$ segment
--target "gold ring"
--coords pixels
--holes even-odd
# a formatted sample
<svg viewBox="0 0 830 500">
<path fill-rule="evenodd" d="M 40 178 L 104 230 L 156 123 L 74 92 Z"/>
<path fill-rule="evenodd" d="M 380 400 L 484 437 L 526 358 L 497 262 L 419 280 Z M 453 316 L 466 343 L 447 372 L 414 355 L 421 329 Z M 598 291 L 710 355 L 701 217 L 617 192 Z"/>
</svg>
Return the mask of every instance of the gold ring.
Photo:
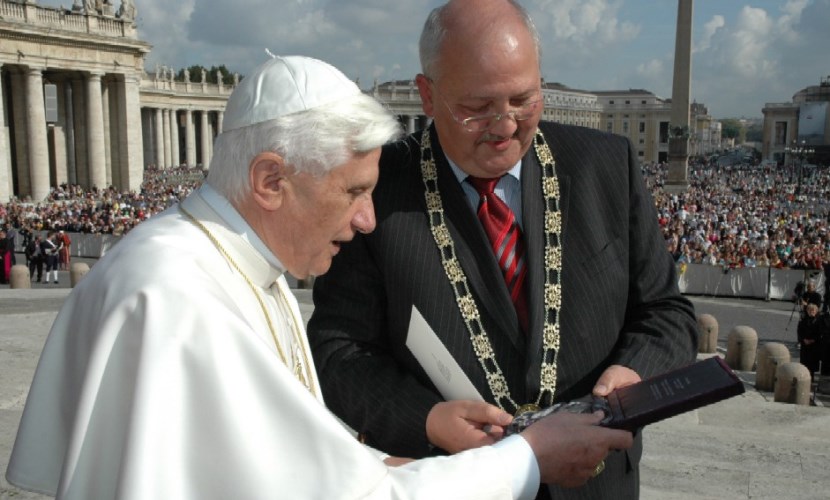
<svg viewBox="0 0 830 500">
<path fill-rule="evenodd" d="M 596 477 L 605 470 L 605 463 L 604 459 L 598 463 L 593 472 L 591 477 Z"/>
</svg>

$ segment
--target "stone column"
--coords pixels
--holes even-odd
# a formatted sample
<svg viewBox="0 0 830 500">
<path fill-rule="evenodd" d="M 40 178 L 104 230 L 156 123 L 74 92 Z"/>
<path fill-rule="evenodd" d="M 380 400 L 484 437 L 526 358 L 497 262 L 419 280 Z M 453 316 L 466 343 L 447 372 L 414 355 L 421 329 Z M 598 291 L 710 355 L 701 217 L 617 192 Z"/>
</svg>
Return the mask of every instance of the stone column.
<svg viewBox="0 0 830 500">
<path fill-rule="evenodd" d="M 66 181 L 70 184 L 74 184 L 77 182 L 76 171 L 76 157 L 75 134 L 74 99 L 72 86 L 72 82 L 65 82 L 64 87 L 64 108 L 66 132 L 65 130 L 67 152 Z"/>
<path fill-rule="evenodd" d="M 217 114 L 217 134 L 223 133 L 224 127 L 223 123 L 224 119 L 224 112 L 222 111 L 218 111 Z"/>
<path fill-rule="evenodd" d="M 84 187 L 89 186 L 90 181 L 88 156 L 89 158 L 88 138 L 86 104 L 86 92 L 84 86 L 85 82 L 80 79 L 72 81 L 72 89 L 75 124 L 76 173 L 76 183 Z"/>
<path fill-rule="evenodd" d="M 179 143 L 179 131 L 178 114 L 176 109 L 171 109 L 170 112 L 171 152 L 172 157 L 171 166 L 178 167 L 181 163 Z"/>
<path fill-rule="evenodd" d="M 408 115 L 407 118 L 407 133 L 410 134 L 414 133 L 416 131 L 415 126 L 415 117 L 412 115 Z"/>
<path fill-rule="evenodd" d="M 154 133 L 153 127 L 154 121 L 151 108 L 142 108 L 141 111 L 142 135 L 143 149 L 143 158 L 154 158 L 154 151 L 153 147 Z"/>
<path fill-rule="evenodd" d="M 16 174 L 17 184 L 17 196 L 22 199 L 31 194 L 31 186 L 29 168 L 29 136 L 26 132 L 28 125 L 26 105 L 26 98 L 27 92 L 26 77 L 24 73 L 15 72 L 11 74 L 11 114 L 13 121 L 9 129 L 15 131 L 14 140 L 15 160 L 11 167 L 12 175 Z"/>
<path fill-rule="evenodd" d="M 665 184 L 665 189 L 670 192 L 685 191 L 688 187 L 688 166 L 690 123 L 691 52 L 693 0 L 678 0 L 678 9 L 672 95 L 671 120 L 669 126 L 670 133 L 668 158 L 669 162 L 668 178 Z"/>
<path fill-rule="evenodd" d="M 117 133 L 114 129 L 117 118 L 111 118 L 112 104 L 117 96 L 115 90 L 111 88 L 112 83 L 110 78 L 102 79 L 102 94 L 101 98 L 102 104 L 103 128 L 104 132 L 103 136 L 105 153 L 104 158 L 104 186 L 109 186 L 113 184 L 112 173 L 114 163 L 113 158 L 117 156 L 117 141 L 114 145 L 111 138 Z"/>
<path fill-rule="evenodd" d="M 122 76 L 118 83 L 119 87 L 119 100 L 118 105 L 120 121 L 118 125 L 119 131 L 118 139 L 119 143 L 119 189 L 138 191 L 143 181 L 144 165 L 144 153 L 141 132 L 141 114 L 139 90 L 141 77 L 137 74 L 127 74 Z"/>
<path fill-rule="evenodd" d="M 195 129 L 194 127 L 193 114 L 191 109 L 185 109 L 185 131 L 186 153 L 186 163 L 188 167 L 192 167 L 196 165 Z"/>
<path fill-rule="evenodd" d="M 162 109 L 162 118 L 164 157 L 163 169 L 171 166 L 172 163 L 171 148 L 170 115 L 170 109 Z"/>
<path fill-rule="evenodd" d="M 66 82 L 62 81 L 57 81 L 57 101 L 58 119 L 54 126 L 48 127 L 51 135 L 50 140 L 54 149 L 52 156 L 54 171 L 54 182 L 56 186 L 66 183 L 68 178 L 67 165 L 67 159 L 68 155 L 67 151 L 66 128 L 67 121 L 66 108 L 66 94 L 65 90 Z"/>
<path fill-rule="evenodd" d="M 50 187 L 48 144 L 47 137 L 42 72 L 40 68 L 29 67 L 26 74 L 26 100 L 27 130 L 29 151 L 29 173 L 31 181 L 31 191 L 32 200 L 36 202 L 44 200 L 48 196 Z"/>
<path fill-rule="evenodd" d="M 210 150 L 211 136 L 208 117 L 209 110 L 201 110 L 201 123 L 200 127 L 201 135 L 201 159 L 203 168 L 208 168 L 210 161 Z"/>
<path fill-rule="evenodd" d="M 213 154 L 213 146 L 214 142 L 213 138 L 214 138 L 216 134 L 214 124 L 209 119 L 208 124 L 209 129 L 208 152 L 208 159 L 212 158 Z M 209 167 L 209 162 L 205 165 L 205 169 Z"/>
<path fill-rule="evenodd" d="M 88 188 L 95 187 L 102 189 L 106 188 L 106 156 L 104 136 L 104 121 L 101 82 L 102 72 L 91 72 L 87 81 L 87 122 L 88 132 L 87 136 L 89 172 L 89 183 Z"/>
<path fill-rule="evenodd" d="M 156 108 L 155 111 L 155 158 L 156 168 L 160 169 L 164 167 L 164 135 L 163 114 L 161 108 Z"/>
<path fill-rule="evenodd" d="M 4 203 L 8 202 L 13 194 L 13 187 L 11 171 L 11 160 L 10 149 L 7 130 L 5 107 L 5 100 L 3 86 L 3 64 L 0 62 L 0 203 Z"/>
</svg>

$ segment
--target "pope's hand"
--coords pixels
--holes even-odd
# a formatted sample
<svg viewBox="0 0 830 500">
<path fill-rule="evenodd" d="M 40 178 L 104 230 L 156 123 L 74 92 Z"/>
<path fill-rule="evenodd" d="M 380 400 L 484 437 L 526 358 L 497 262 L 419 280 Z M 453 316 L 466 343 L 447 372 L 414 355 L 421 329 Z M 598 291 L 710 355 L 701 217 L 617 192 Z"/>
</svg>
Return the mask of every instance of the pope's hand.
<svg viewBox="0 0 830 500">
<path fill-rule="evenodd" d="M 396 467 L 404 465 L 414 461 L 414 459 L 410 458 L 401 457 L 393 456 L 389 456 L 382 460 L 386 465 L 390 467 Z"/>
<path fill-rule="evenodd" d="M 538 421 L 529 427 L 520 434 L 530 445 L 536 457 L 543 483 L 552 483 L 567 487 L 581 486 L 594 475 L 597 466 L 611 450 L 627 449 L 633 445 L 633 438 L 631 432 L 601 427 L 598 424 L 603 417 L 602 411 L 592 414 L 577 414 L 566 412 L 557 412 Z"/>
<path fill-rule="evenodd" d="M 456 400 L 436 404 L 428 414 L 426 422 L 426 431 L 429 442 L 447 452 L 454 453 L 494 443 L 503 436 L 504 427 L 512 421 L 512 416 L 499 408 L 486 402 L 465 400 Z"/>
</svg>

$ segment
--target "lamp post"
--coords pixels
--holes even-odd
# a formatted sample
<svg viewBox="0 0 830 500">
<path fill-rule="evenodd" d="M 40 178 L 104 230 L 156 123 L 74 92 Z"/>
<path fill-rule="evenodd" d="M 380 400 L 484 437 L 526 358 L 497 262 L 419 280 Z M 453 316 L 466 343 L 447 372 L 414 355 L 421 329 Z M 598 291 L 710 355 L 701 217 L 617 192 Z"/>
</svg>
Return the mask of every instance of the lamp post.
<svg viewBox="0 0 830 500">
<path fill-rule="evenodd" d="M 806 145 L 806 141 L 802 140 L 800 143 L 797 141 L 793 141 L 792 146 L 785 147 L 785 154 L 793 155 L 793 159 L 798 159 L 798 178 L 796 192 L 797 196 L 801 193 L 801 189 L 803 173 L 803 164 L 806 156 L 811 155 L 815 152 L 813 148 Z"/>
</svg>

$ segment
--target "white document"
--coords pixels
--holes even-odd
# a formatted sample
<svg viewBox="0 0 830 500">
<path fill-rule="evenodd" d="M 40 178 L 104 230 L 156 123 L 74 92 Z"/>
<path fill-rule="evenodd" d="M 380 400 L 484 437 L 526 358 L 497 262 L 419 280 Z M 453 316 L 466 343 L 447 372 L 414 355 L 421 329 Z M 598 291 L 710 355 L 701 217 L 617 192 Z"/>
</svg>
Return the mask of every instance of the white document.
<svg viewBox="0 0 830 500">
<path fill-rule="evenodd" d="M 447 400 L 484 400 L 480 394 L 418 310 L 413 306 L 409 328 L 407 336 L 406 345 L 413 354 L 442 395 Z"/>
</svg>

